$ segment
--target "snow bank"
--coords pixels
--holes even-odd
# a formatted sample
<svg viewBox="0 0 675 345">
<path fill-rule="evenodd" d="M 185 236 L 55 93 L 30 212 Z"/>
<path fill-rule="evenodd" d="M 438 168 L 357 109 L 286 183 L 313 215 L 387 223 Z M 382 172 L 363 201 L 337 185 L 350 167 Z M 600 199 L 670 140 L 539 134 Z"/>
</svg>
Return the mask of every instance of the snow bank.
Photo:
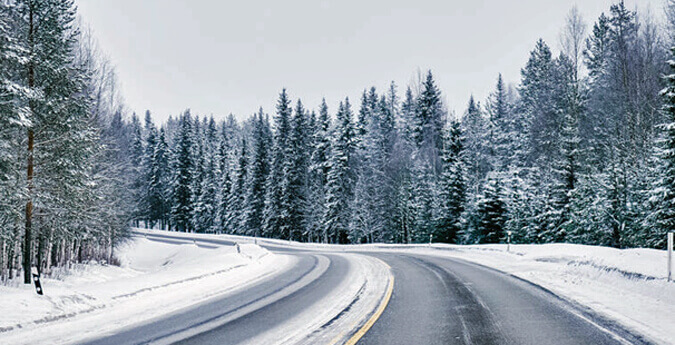
<svg viewBox="0 0 675 345">
<path fill-rule="evenodd" d="M 521 245 L 511 245 L 510 253 L 506 251 L 506 245 L 477 245 L 463 246 L 435 244 L 410 246 L 374 245 L 362 246 L 371 250 L 392 250 L 412 253 L 463 259 L 501 270 L 532 282 L 548 289 L 566 299 L 592 309 L 601 315 L 617 321 L 628 329 L 644 335 L 661 344 L 675 344 L 675 283 L 667 283 L 667 251 L 644 249 L 618 249 L 606 247 L 565 244 Z"/>
<path fill-rule="evenodd" d="M 261 279 L 290 266 L 293 261 L 291 257 L 273 254 L 254 244 L 241 244 L 239 253 L 235 246 L 199 247 L 194 244 L 168 244 L 137 237 L 118 249 L 116 253 L 121 262 L 121 267 L 94 264 L 80 265 L 63 277 L 42 279 L 45 296 L 38 296 L 31 285 L 0 286 L 0 342 L 16 344 L 27 343 L 60 343 L 71 342 L 111 332 L 116 329 L 174 311 L 202 301 L 215 295 L 229 292 L 255 283 Z"/>
<path fill-rule="evenodd" d="M 352 334 L 366 322 L 369 317 L 377 308 L 386 292 L 389 281 L 392 277 L 390 267 L 378 259 L 364 255 L 352 254 L 338 254 L 332 253 L 348 260 L 350 268 L 346 279 L 342 281 L 331 292 L 315 302 L 314 307 L 292 316 L 283 324 L 253 338 L 248 340 L 245 344 L 276 344 L 280 345 L 341 344 L 345 343 Z"/>
</svg>

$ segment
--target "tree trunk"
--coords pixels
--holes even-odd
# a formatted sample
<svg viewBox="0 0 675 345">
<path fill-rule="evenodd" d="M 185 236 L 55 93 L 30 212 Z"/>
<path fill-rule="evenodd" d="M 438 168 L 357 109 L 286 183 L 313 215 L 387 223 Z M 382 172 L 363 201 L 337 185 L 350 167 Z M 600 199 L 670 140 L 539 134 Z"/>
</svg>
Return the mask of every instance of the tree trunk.
<svg viewBox="0 0 675 345">
<path fill-rule="evenodd" d="M 32 217 L 33 205 L 32 201 L 33 177 L 33 161 L 34 157 L 33 153 L 34 147 L 34 136 L 33 127 L 28 128 L 27 169 L 28 200 L 26 204 L 25 213 L 25 230 L 24 237 L 23 260 L 24 284 L 31 284 L 31 275 L 32 253 L 31 249 L 32 241 Z M 28 33 L 30 48 L 33 49 L 33 4 L 29 5 L 29 33 Z M 31 56 L 31 60 L 28 65 L 28 85 L 29 89 L 34 89 L 34 62 Z M 29 104 L 31 115 L 34 115 L 34 105 L 32 100 Z"/>
<path fill-rule="evenodd" d="M 108 260 L 108 264 L 112 264 L 114 258 L 114 254 L 115 234 L 115 227 L 111 228 L 110 247 L 110 251 Z"/>
<path fill-rule="evenodd" d="M 38 244 L 37 243 L 36 258 L 36 262 L 37 270 L 39 275 L 42 275 L 44 270 L 44 265 L 45 257 L 44 259 L 45 246 L 45 242 L 46 242 L 44 237 L 41 233 L 37 238 Z"/>
<path fill-rule="evenodd" d="M 5 266 L 6 262 L 5 258 L 6 250 L 6 244 L 4 239 L 0 238 L 0 282 L 3 282 L 5 279 Z"/>
</svg>

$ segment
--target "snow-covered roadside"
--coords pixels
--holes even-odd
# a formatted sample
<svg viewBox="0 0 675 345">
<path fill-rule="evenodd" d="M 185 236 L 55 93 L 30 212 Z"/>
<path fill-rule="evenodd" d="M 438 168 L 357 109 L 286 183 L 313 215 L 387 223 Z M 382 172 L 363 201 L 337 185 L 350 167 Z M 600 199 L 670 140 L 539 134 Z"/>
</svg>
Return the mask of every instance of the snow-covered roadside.
<svg viewBox="0 0 675 345">
<path fill-rule="evenodd" d="M 13 344 L 32 343 L 63 343 L 72 342 L 108 333 L 125 326 L 168 313 L 205 300 L 212 296 L 240 289 L 292 266 L 295 259 L 285 255 L 275 255 L 253 244 L 240 244 L 240 254 L 234 246 L 211 248 L 198 247 L 193 244 L 166 244 L 138 237 L 119 248 L 117 254 L 122 263 L 121 267 L 94 265 L 86 265 L 59 279 L 43 279 L 45 296 L 37 296 L 31 286 L 0 286 L 0 342 Z"/>
<path fill-rule="evenodd" d="M 506 245 L 477 245 L 463 246 L 435 244 L 430 247 L 426 245 L 400 246 L 396 245 L 371 245 L 361 246 L 362 249 L 396 251 L 462 259 L 498 269 L 541 286 L 564 298 L 585 306 L 633 331 L 646 336 L 658 344 L 675 344 L 675 283 L 668 283 L 666 269 L 667 255 L 665 251 L 649 249 L 617 249 L 605 247 L 564 244 L 524 245 L 511 245 L 510 253 L 506 251 Z"/>
<path fill-rule="evenodd" d="M 268 331 L 251 340 L 246 344 L 282 344 L 286 345 L 295 344 L 343 344 L 363 325 L 378 307 L 387 291 L 388 283 L 393 277 L 389 266 L 383 262 L 373 257 L 349 253 L 351 254 L 336 254 L 348 260 L 350 266 L 348 278 L 342 281 L 331 293 L 316 301 L 315 307 L 293 316 L 286 323 Z"/>
</svg>

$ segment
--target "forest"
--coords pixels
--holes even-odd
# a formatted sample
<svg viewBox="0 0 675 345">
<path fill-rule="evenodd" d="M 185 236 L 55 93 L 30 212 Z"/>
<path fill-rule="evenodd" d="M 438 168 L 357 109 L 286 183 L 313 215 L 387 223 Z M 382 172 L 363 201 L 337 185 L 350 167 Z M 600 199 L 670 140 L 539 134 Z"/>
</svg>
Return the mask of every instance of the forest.
<svg viewBox="0 0 675 345">
<path fill-rule="evenodd" d="M 344 98 L 336 109 L 329 109 L 325 100 L 313 110 L 288 90 L 281 89 L 271 115 L 261 108 L 242 122 L 233 113 L 219 120 L 185 111 L 157 125 L 149 110 L 141 118 L 126 107 L 115 80 L 115 70 L 87 29 L 77 19 L 73 0 L 0 0 L 0 268 L 2 280 L 12 279 L 23 269 L 26 280 L 31 265 L 45 271 L 92 259 L 114 263 L 113 248 L 136 226 L 199 233 L 222 233 L 326 243 L 425 243 L 431 241 L 463 244 L 504 242 L 509 232 L 513 243 L 561 242 L 608 246 L 665 248 L 665 233 L 675 229 L 675 63 L 670 48 L 675 41 L 675 1 L 666 2 L 664 21 L 649 13 L 638 13 L 619 1 L 589 25 L 573 7 L 561 32 L 558 53 L 542 39 L 536 41 L 522 69 L 520 81 L 510 83 L 497 74 L 493 90 L 486 100 L 469 99 L 462 115 L 450 112 L 432 72 L 421 73 L 405 88 L 392 83 L 383 90 L 367 86 L 359 100 Z"/>
</svg>

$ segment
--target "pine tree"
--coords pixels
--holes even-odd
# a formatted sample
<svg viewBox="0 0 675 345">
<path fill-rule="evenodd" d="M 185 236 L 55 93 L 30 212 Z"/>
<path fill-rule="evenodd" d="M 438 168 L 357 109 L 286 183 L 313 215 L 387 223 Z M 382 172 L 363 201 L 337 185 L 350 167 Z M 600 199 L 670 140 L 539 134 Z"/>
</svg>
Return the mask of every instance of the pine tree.
<svg viewBox="0 0 675 345">
<path fill-rule="evenodd" d="M 36 262 L 39 272 L 45 267 L 48 242 L 51 237 L 66 237 L 71 228 L 84 226 L 83 220 L 90 216 L 89 202 L 94 196 L 95 190 L 91 184 L 94 157 L 99 151 L 97 133 L 89 121 L 90 100 L 82 92 L 86 87 L 87 74 L 75 62 L 78 31 L 73 29 L 76 8 L 72 0 L 64 0 L 45 2 L 24 0 L 12 2 L 16 30 L 15 43 L 22 49 L 17 57 L 23 60 L 15 83 L 31 96 L 25 104 L 18 98 L 21 110 L 27 118 L 26 157 L 26 198 L 23 258 L 24 282 L 30 284 L 30 267 Z M 37 251 L 33 253 L 34 240 L 37 240 Z M 38 220 L 33 218 L 34 213 L 42 214 Z M 34 175 L 36 169 L 42 173 Z"/>
<path fill-rule="evenodd" d="M 319 181 L 322 186 L 326 184 L 328 169 L 328 160 L 330 156 L 330 151 L 331 145 L 330 138 L 331 120 L 328 112 L 328 108 L 325 99 L 322 99 L 319 112 L 318 123 L 318 127 L 315 133 L 315 137 L 314 142 L 315 146 L 313 151 L 312 160 L 312 170 L 316 171 L 319 175 Z"/>
<path fill-rule="evenodd" d="M 269 146 L 271 139 L 268 135 L 269 130 L 265 121 L 262 107 L 258 113 L 254 120 L 254 127 L 252 148 L 253 148 L 251 165 L 249 186 L 246 197 L 246 211 L 243 230 L 246 234 L 258 236 L 261 234 L 261 229 L 264 222 L 265 192 L 266 183 L 270 171 L 269 166 Z"/>
<path fill-rule="evenodd" d="M 567 232 L 573 231 L 570 221 L 573 198 L 577 195 L 575 191 L 579 172 L 579 145 L 581 141 L 579 134 L 578 119 L 582 110 L 582 99 L 580 87 L 576 79 L 572 64 L 568 62 L 562 55 L 558 60 L 559 85 L 563 89 L 559 103 L 559 111 L 563 114 L 562 127 L 560 132 L 559 157 L 554 164 L 555 180 L 553 188 L 553 220 L 555 224 L 553 232 L 550 236 L 550 240 L 558 242 L 566 241 Z"/>
<path fill-rule="evenodd" d="M 557 144 L 559 140 L 559 127 L 558 114 L 554 99 L 555 93 L 553 78 L 554 67 L 550 47 L 540 38 L 531 52 L 527 64 L 521 71 L 522 78 L 520 88 L 523 116 L 526 123 L 527 137 L 530 149 L 526 157 L 528 166 L 537 166 L 544 170 L 550 169 L 556 153 Z"/>
<path fill-rule="evenodd" d="M 151 196 L 150 185 L 152 178 L 152 169 L 154 152 L 157 146 L 157 130 L 152 120 L 150 111 L 148 110 L 145 114 L 145 123 L 144 130 L 146 138 L 143 147 L 144 151 L 141 160 L 140 173 L 140 177 L 142 181 L 141 191 L 140 212 L 148 227 L 153 228 L 155 223 L 151 215 Z"/>
<path fill-rule="evenodd" d="M 412 197 L 413 225 L 410 236 L 416 242 L 426 242 L 434 232 L 435 228 L 435 197 L 434 192 L 438 191 L 435 185 L 436 181 L 433 167 L 427 162 L 419 159 L 414 166 L 412 174 L 413 179 L 412 186 Z"/>
<path fill-rule="evenodd" d="M 17 82 L 16 71 L 21 68 L 21 55 L 22 47 L 14 38 L 17 25 L 16 13 L 11 5 L 1 2 L 0 7 L 0 115 L 0 167 L 0 207 L 0 247 L 8 243 L 12 243 L 14 220 L 20 217 L 20 206 L 21 198 L 24 191 L 21 187 L 21 172 L 16 163 L 19 159 L 20 148 L 15 139 L 21 137 L 30 123 L 24 108 L 15 106 L 18 104 L 26 104 L 29 96 Z M 4 262 L 0 262 L 0 271 L 4 270 Z M 5 277 L 0 273 L 0 280 Z"/>
<path fill-rule="evenodd" d="M 457 235 L 462 231 L 462 223 L 461 216 L 464 211 L 465 193 L 465 188 L 464 173 L 462 151 L 462 136 L 459 122 L 454 121 L 451 125 L 450 130 L 443 152 L 443 166 L 442 173 L 440 177 L 440 208 L 434 237 L 440 242 L 457 243 Z"/>
<path fill-rule="evenodd" d="M 496 179 L 489 178 L 486 184 L 483 198 L 479 201 L 477 211 L 479 216 L 478 231 L 476 238 L 478 243 L 499 243 L 504 237 L 505 218 L 506 212 L 502 199 L 500 181 Z"/>
<path fill-rule="evenodd" d="M 309 241 L 321 241 L 328 242 L 327 235 L 323 230 L 321 224 L 323 215 L 325 214 L 324 202 L 326 195 L 327 178 L 329 165 L 328 161 L 330 156 L 330 136 L 331 120 L 328 113 L 328 108 L 324 98 L 319 109 L 319 113 L 313 133 L 309 171 L 309 200 L 320 201 L 318 202 L 308 202 L 308 228 L 310 231 L 310 236 Z"/>
<path fill-rule="evenodd" d="M 307 115 L 301 101 L 298 100 L 294 116 L 291 121 L 291 131 L 288 143 L 290 148 L 289 165 L 286 171 L 286 175 L 287 183 L 283 192 L 287 199 L 287 204 L 285 212 L 288 216 L 287 222 L 288 230 L 288 238 L 292 240 L 300 240 L 306 235 L 307 229 L 306 217 L 307 211 L 309 154 L 308 153 L 309 149 Z"/>
<path fill-rule="evenodd" d="M 150 169 L 150 174 L 148 200 L 149 211 L 148 212 L 150 224 L 157 222 L 161 223 L 159 228 L 164 229 L 167 224 L 169 219 L 170 207 L 169 201 L 170 197 L 169 179 L 170 175 L 168 160 L 169 152 L 164 128 L 161 128 L 159 134 L 156 145 L 152 153 Z"/>
<path fill-rule="evenodd" d="M 469 100 L 468 105 L 461 122 L 461 130 L 465 137 L 464 145 L 466 156 L 471 158 L 467 160 L 467 175 L 468 179 L 467 184 L 471 193 L 477 195 L 484 179 L 487 174 L 491 169 L 489 160 L 488 137 L 489 129 L 487 121 L 483 115 L 479 105 L 472 95 Z"/>
<path fill-rule="evenodd" d="M 193 231 L 201 233 L 205 231 L 203 222 L 206 220 L 202 217 L 207 213 L 207 205 L 202 202 L 201 198 L 204 193 L 202 188 L 206 179 L 206 168 L 207 160 L 204 142 L 204 128 L 198 115 L 194 118 L 193 131 L 193 144 L 192 148 L 193 154 L 191 158 L 193 162 L 192 164 L 193 168 L 191 192 L 191 198 L 192 212 L 190 220 Z"/>
<path fill-rule="evenodd" d="M 290 145 L 289 141 L 291 130 L 291 119 L 292 111 L 286 90 L 284 88 L 280 94 L 276 109 L 275 124 L 274 146 L 272 152 L 272 157 L 269 177 L 267 182 L 264 218 L 265 219 L 264 230 L 266 236 L 278 238 L 287 238 L 288 234 L 288 223 L 287 215 L 283 212 L 287 210 L 285 202 L 287 199 L 284 193 L 284 186 L 287 182 L 287 166 L 290 160 Z"/>
<path fill-rule="evenodd" d="M 218 149 L 220 177 L 217 199 L 218 208 L 217 213 L 218 225 L 219 231 L 227 233 L 233 234 L 236 226 L 234 216 L 234 206 L 232 202 L 233 198 L 233 184 L 234 177 L 232 160 L 233 154 L 233 150 L 230 145 L 231 133 L 229 127 L 223 124 L 221 134 L 220 144 Z"/>
<path fill-rule="evenodd" d="M 130 150 L 131 174 L 132 184 L 131 184 L 133 199 L 136 201 L 132 212 L 132 216 L 137 227 L 140 221 L 144 219 L 144 209 L 143 200 L 145 195 L 147 194 L 145 190 L 146 182 L 143 172 L 143 159 L 145 152 L 142 128 L 138 116 L 133 112 L 131 119 L 130 129 L 131 133 L 131 146 Z"/>
<path fill-rule="evenodd" d="M 418 146 L 420 159 L 425 159 L 432 168 L 435 174 L 440 173 L 440 162 L 439 158 L 442 147 L 442 132 L 445 125 L 445 114 L 443 108 L 440 91 L 437 87 L 432 75 L 431 71 L 428 71 L 426 78 L 422 85 L 422 90 L 418 98 L 416 109 L 413 135 Z"/>
<path fill-rule="evenodd" d="M 415 141 L 415 118 L 417 103 L 413 94 L 412 90 L 409 86 L 406 90 L 405 99 L 401 106 L 401 117 L 399 121 L 399 127 L 402 131 L 403 137 L 407 142 L 414 143 Z"/>
<path fill-rule="evenodd" d="M 351 199 L 352 193 L 351 183 L 353 182 L 352 173 L 350 170 L 350 161 L 354 151 L 354 129 L 352 123 L 352 115 L 351 108 L 348 98 L 345 101 L 340 103 L 336 117 L 336 125 L 329 163 L 329 167 L 327 179 L 326 206 L 326 212 L 324 216 L 323 224 L 325 231 L 328 235 L 330 243 L 349 243 L 348 235 L 349 225 L 348 203 Z"/>
<path fill-rule="evenodd" d="M 658 154 L 660 161 L 659 177 L 655 184 L 650 202 L 655 205 L 653 214 L 649 216 L 654 222 L 658 230 L 647 234 L 646 242 L 650 247 L 662 248 L 666 245 L 664 240 L 666 233 L 675 231 L 675 57 L 667 62 L 671 73 L 666 76 L 667 86 L 662 92 L 665 102 L 662 110 L 666 118 L 666 122 L 661 127 L 663 131 L 660 142 L 660 151 Z M 672 56 L 675 56 L 675 48 L 671 48 Z"/>
<path fill-rule="evenodd" d="M 181 117 L 179 121 L 179 126 L 173 149 L 172 169 L 173 173 L 172 183 L 173 187 L 172 196 L 172 211 L 171 209 L 173 227 L 178 231 L 189 232 L 193 230 L 191 221 L 194 207 L 192 202 L 193 196 L 194 163 L 192 158 L 194 145 L 193 136 L 194 135 L 192 118 L 187 110 Z"/>
<path fill-rule="evenodd" d="M 232 216 L 235 225 L 234 232 L 237 233 L 242 233 L 244 224 L 246 193 L 248 189 L 248 162 L 249 162 L 247 142 L 245 138 L 241 141 L 241 150 L 236 171 L 236 175 L 231 194 L 230 203 L 231 204 Z"/>
<path fill-rule="evenodd" d="M 487 103 L 487 112 L 489 116 L 487 138 L 489 145 L 489 163 L 492 168 L 498 171 L 505 172 L 514 166 L 519 154 L 519 145 L 522 140 L 517 129 L 518 126 L 517 121 L 512 110 L 513 106 L 509 100 L 509 95 L 502 77 L 501 72 L 498 77 L 496 86 L 494 91 L 490 96 Z"/>
</svg>

